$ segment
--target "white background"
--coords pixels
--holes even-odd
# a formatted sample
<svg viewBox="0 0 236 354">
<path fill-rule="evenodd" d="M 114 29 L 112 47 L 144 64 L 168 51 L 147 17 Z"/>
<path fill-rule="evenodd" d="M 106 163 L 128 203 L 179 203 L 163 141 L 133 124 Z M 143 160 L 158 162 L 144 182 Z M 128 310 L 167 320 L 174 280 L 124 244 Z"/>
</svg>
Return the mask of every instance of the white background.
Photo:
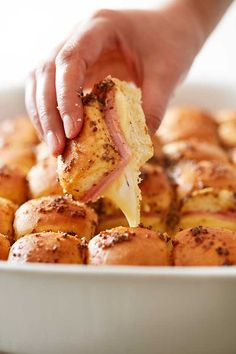
<svg viewBox="0 0 236 354">
<path fill-rule="evenodd" d="M 0 87 L 15 85 L 22 83 L 29 70 L 55 46 L 78 21 L 89 15 L 89 13 L 98 8 L 125 8 L 129 7 L 144 8 L 156 6 L 166 1 L 150 0 L 136 0 L 132 1 L 124 0 L 99 0 L 101 1 L 93 0 L 40 0 L 4 0 L 0 2 Z M 208 41 L 200 54 L 196 59 L 188 78 L 189 81 L 197 80 L 204 81 L 236 81 L 236 3 L 234 3 Z"/>
</svg>

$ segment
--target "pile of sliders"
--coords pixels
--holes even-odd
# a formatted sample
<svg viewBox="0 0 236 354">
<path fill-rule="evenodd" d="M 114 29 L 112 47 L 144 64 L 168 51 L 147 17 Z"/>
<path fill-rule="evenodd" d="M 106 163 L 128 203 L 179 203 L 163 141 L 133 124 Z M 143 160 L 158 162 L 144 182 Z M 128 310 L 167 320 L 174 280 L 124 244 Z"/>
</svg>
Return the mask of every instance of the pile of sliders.
<svg viewBox="0 0 236 354">
<path fill-rule="evenodd" d="M 84 109 L 84 121 L 81 133 L 74 140 L 68 140 L 63 154 L 57 158 L 50 155 L 45 144 L 38 141 L 35 131 L 27 117 L 2 120 L 0 124 L 0 260 L 6 260 L 11 263 L 25 263 L 29 262 L 99 265 L 194 266 L 227 266 L 236 264 L 236 112 L 223 111 L 210 114 L 197 108 L 177 108 L 168 110 L 156 135 L 150 139 L 141 105 L 141 93 L 139 89 L 117 79 L 108 77 L 94 86 L 90 93 L 82 97 Z"/>
</svg>

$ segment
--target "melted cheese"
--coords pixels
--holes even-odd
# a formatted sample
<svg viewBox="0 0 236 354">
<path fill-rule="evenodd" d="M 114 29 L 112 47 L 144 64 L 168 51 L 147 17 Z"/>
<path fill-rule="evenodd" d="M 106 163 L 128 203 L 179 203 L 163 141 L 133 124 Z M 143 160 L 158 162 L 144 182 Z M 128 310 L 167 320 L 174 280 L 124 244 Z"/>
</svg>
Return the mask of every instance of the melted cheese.
<svg viewBox="0 0 236 354">
<path fill-rule="evenodd" d="M 122 210 L 127 219 L 129 226 L 134 227 L 140 223 L 140 209 L 141 193 L 138 186 L 139 180 L 139 169 L 146 161 L 152 157 L 153 153 L 152 143 L 146 128 L 145 117 L 141 107 L 141 93 L 139 89 L 127 85 L 127 83 L 114 79 L 112 80 L 116 83 L 115 108 L 120 120 L 120 127 L 132 152 L 132 156 L 130 161 L 121 174 L 103 193 L 103 197 L 109 198 L 118 208 Z"/>
</svg>

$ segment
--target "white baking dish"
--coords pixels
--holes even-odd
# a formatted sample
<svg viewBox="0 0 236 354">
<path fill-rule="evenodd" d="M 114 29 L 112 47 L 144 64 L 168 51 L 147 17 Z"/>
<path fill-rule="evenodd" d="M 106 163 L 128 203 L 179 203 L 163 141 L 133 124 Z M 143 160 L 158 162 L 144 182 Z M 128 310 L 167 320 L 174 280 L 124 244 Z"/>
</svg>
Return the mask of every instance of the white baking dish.
<svg viewBox="0 0 236 354">
<path fill-rule="evenodd" d="M 5 353 L 28 354 L 149 354 L 236 354 L 236 267 L 212 268 L 113 267 L 99 268 L 84 266 L 29 264 L 20 266 L 0 262 L 0 352 Z M 182 104 L 195 104 L 212 109 L 217 108 L 236 107 L 236 91 L 233 85 L 213 85 L 192 84 L 181 88 L 175 97 L 173 103 Z M 22 93 L 19 89 L 0 93 L 0 117 L 23 111 Z"/>
</svg>

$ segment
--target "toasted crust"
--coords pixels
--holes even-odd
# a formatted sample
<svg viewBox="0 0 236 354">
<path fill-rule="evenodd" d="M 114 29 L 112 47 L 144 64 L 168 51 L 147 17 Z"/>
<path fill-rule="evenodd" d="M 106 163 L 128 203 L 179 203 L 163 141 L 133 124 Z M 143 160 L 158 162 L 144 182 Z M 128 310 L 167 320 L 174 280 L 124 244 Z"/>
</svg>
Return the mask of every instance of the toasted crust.
<svg viewBox="0 0 236 354">
<path fill-rule="evenodd" d="M 10 248 L 10 243 L 6 236 L 2 234 L 0 234 L 0 260 L 7 260 Z"/>
<path fill-rule="evenodd" d="M 175 239 L 175 244 L 173 254 L 175 266 L 211 266 L 234 265 L 236 264 L 236 232 L 235 232 L 221 228 L 216 228 L 195 227 L 182 231 L 176 234 Z"/>
<path fill-rule="evenodd" d="M 95 265 L 142 265 L 151 266 L 155 265 L 164 266 L 170 265 L 170 257 L 165 238 L 162 234 L 143 228 L 134 228 L 118 227 L 113 229 L 104 231 L 90 240 L 88 247 L 88 264 Z"/>
<path fill-rule="evenodd" d="M 56 232 L 60 231 L 78 235 L 87 239 L 90 239 L 94 234 L 97 223 L 97 217 L 94 211 L 89 207 L 82 203 L 75 201 L 68 196 L 50 196 L 31 200 L 23 204 L 17 211 L 15 216 L 14 225 L 16 239 L 30 233 L 51 231 Z"/>
<path fill-rule="evenodd" d="M 32 198 L 38 198 L 43 196 L 56 195 L 64 195 L 63 191 L 59 183 L 57 173 L 57 159 L 51 156 L 46 158 L 45 158 L 32 167 L 27 176 L 29 184 L 30 193 Z"/>
<path fill-rule="evenodd" d="M 199 141 L 205 141 L 209 143 L 218 144 L 219 141 L 217 131 L 217 126 L 212 116 L 205 112 L 193 107 L 184 107 L 180 108 L 176 108 L 168 110 L 157 133 L 160 139 L 161 143 L 165 144 L 176 141 L 181 140 L 187 140 L 193 138 L 197 139 Z"/>
<path fill-rule="evenodd" d="M 31 146 L 37 144 L 38 140 L 35 130 L 28 117 L 24 116 L 20 116 L 14 119 L 8 119 L 1 121 L 0 130 L 0 148 L 9 147 L 13 147 L 17 148 L 20 147 Z"/>
<path fill-rule="evenodd" d="M 12 169 L 7 166 L 3 166 L 1 167 L 0 168 L 0 197 L 11 200 L 14 203 L 19 205 L 23 203 L 27 200 L 28 196 L 28 186 L 27 182 L 25 178 L 18 170 Z"/>
<path fill-rule="evenodd" d="M 208 160 L 216 160 L 224 162 L 229 162 L 229 158 L 227 154 L 221 147 L 207 142 L 203 142 L 199 143 L 200 142 L 194 139 L 190 139 L 188 140 L 182 140 L 170 143 L 163 146 L 163 152 L 167 158 L 170 163 L 175 163 L 181 160 L 191 160 L 195 161 Z"/>
<path fill-rule="evenodd" d="M 101 180 L 111 173 L 115 171 L 116 167 L 121 161 L 121 157 L 117 148 L 110 135 L 104 120 L 103 111 L 104 107 L 103 104 L 92 98 L 84 104 L 84 123 L 82 131 L 78 137 L 72 140 L 69 140 L 62 156 L 58 158 L 58 173 L 61 185 L 65 192 L 68 192 L 78 199 L 82 201 L 89 190 L 99 184 Z"/>
<path fill-rule="evenodd" d="M 87 248 L 85 240 L 82 240 L 78 237 L 70 235 L 65 233 L 59 232 L 58 233 L 52 232 L 44 232 L 27 235 L 16 241 L 11 248 L 9 255 L 8 261 L 12 263 L 24 263 L 29 262 L 46 263 L 81 264 L 85 262 L 86 258 L 86 248 Z"/>
<path fill-rule="evenodd" d="M 12 168 L 16 169 L 25 176 L 26 176 L 28 172 L 34 164 L 35 162 L 35 156 L 32 148 L 30 147 L 24 147 L 18 146 L 20 147 L 9 147 L 1 148 L 0 151 L 0 167 L 7 165 Z"/>
<path fill-rule="evenodd" d="M 223 163 L 219 161 L 202 161 L 198 162 L 186 162 L 180 163 L 176 166 L 172 172 L 172 176 L 177 184 L 177 193 L 179 198 L 181 199 L 190 194 L 195 190 L 199 190 L 204 188 L 211 187 L 215 189 L 227 189 L 235 191 L 236 189 L 236 170 L 234 166 L 230 164 Z"/>
<path fill-rule="evenodd" d="M 12 244 L 14 238 L 13 225 L 14 216 L 17 206 L 9 200 L 4 198 L 0 198 L 0 233 L 7 236 L 7 237 Z"/>
</svg>

